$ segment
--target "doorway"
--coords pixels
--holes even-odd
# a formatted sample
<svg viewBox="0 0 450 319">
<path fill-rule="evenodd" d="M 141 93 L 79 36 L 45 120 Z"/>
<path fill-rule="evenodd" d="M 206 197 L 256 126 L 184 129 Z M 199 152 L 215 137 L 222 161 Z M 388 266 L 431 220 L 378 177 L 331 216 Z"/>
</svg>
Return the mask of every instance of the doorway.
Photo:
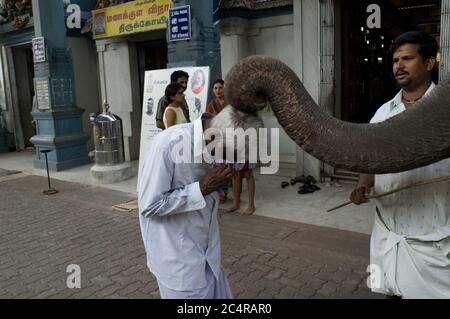
<svg viewBox="0 0 450 319">
<path fill-rule="evenodd" d="M 399 89 L 392 73 L 392 56 L 390 52 L 390 45 L 395 38 L 405 32 L 415 30 L 429 32 L 440 44 L 441 0 L 337 0 L 336 12 L 338 24 L 336 28 L 338 42 L 336 47 L 337 64 L 336 70 L 341 70 L 336 80 L 340 83 L 340 97 L 338 103 L 340 102 L 339 113 L 342 120 L 355 123 L 368 123 L 380 107 L 395 96 Z M 367 9 L 370 4 L 379 5 L 381 22 L 380 28 L 369 29 L 367 25 L 367 19 L 371 14 Z M 357 181 L 359 174 L 339 169 L 331 169 L 333 174 L 323 173 L 326 169 L 322 168 L 322 176 L 339 179 Z M 438 78 L 437 71 L 432 80 L 437 83 Z"/>
<path fill-rule="evenodd" d="M 405 32 L 414 30 L 425 31 L 433 35 L 439 44 L 441 9 L 441 0 L 361 0 L 359 1 L 341 1 L 342 22 L 341 26 L 342 82 L 342 120 L 358 123 L 368 123 L 378 108 L 395 96 L 399 89 L 392 74 L 392 56 L 389 50 L 390 44 L 396 37 Z M 381 29 L 369 29 L 366 22 L 369 15 L 366 8 L 371 4 L 377 4 L 381 10 Z M 437 73 L 433 78 L 436 83 L 437 79 Z"/>
<path fill-rule="evenodd" d="M 167 69 L 168 59 L 168 51 L 167 42 L 164 40 L 157 40 L 154 41 L 138 43 L 137 48 L 138 51 L 139 75 L 141 106 L 143 101 L 145 74 L 146 71 L 163 69 Z"/>
<path fill-rule="evenodd" d="M 31 44 L 24 44 L 26 45 L 17 46 L 12 48 L 12 53 L 14 68 L 16 88 L 15 86 L 17 101 L 17 111 L 15 116 L 19 116 L 19 122 L 21 127 L 23 139 L 23 144 L 25 148 L 29 147 L 33 147 L 33 145 L 30 141 L 31 138 L 36 135 L 34 120 L 31 114 L 33 106 L 34 88 L 34 66 L 32 48 Z"/>
</svg>

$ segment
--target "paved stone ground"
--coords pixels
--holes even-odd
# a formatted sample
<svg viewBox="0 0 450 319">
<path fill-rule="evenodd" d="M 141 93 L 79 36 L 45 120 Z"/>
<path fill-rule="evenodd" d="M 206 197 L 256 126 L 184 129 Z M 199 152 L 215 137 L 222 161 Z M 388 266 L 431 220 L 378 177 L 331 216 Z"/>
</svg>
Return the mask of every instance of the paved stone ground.
<svg viewBox="0 0 450 319">
<path fill-rule="evenodd" d="M 0 177 L 8 176 L 13 175 L 20 173 L 22 172 L 8 170 L 2 169 L 0 167 Z"/>
<path fill-rule="evenodd" d="M 46 178 L 20 174 L 12 175 L 4 174 L 0 179 L 0 298 L 159 298 L 156 281 L 146 268 L 144 251 L 136 212 L 128 213 L 113 211 L 111 206 L 133 199 L 131 195 L 102 188 L 53 180 L 53 186 L 61 192 L 53 197 L 44 197 L 41 191 L 47 187 Z M 369 237 L 365 235 L 256 216 L 246 217 L 238 215 L 220 214 L 224 268 L 228 274 L 231 287 L 236 298 L 375 298 L 382 297 L 370 293 L 366 285 L 368 259 Z M 76 264 L 81 267 L 81 289 L 67 289 L 67 265 Z"/>
</svg>

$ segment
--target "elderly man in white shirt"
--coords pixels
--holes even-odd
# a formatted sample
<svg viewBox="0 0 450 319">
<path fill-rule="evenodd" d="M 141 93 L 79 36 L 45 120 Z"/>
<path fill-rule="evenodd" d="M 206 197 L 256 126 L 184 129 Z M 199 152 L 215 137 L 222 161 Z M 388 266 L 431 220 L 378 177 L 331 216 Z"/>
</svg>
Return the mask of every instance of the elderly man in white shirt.
<svg viewBox="0 0 450 319">
<path fill-rule="evenodd" d="M 155 139 L 143 166 L 139 184 L 139 211 L 141 230 L 147 255 L 147 263 L 150 270 L 156 277 L 159 285 L 160 294 L 163 299 L 228 299 L 232 298 L 226 275 L 221 265 L 221 247 L 218 221 L 219 191 L 231 178 L 234 170 L 227 164 L 216 165 L 213 157 L 205 147 L 210 142 L 205 139 L 204 131 L 211 127 L 225 131 L 226 127 L 234 128 L 241 127 L 245 130 L 251 127 L 257 128 L 263 125 L 259 117 L 242 113 L 229 106 L 220 114 L 214 118 L 205 115 L 193 123 L 176 125 L 159 134 Z"/>
<path fill-rule="evenodd" d="M 372 291 L 404 298 L 450 298 L 450 183 L 446 182 L 407 190 L 377 199 L 375 220 L 371 240 L 371 251 Z M 371 123 L 382 122 L 404 111 L 410 107 L 414 107 L 414 103 L 430 94 L 435 86 L 431 79 L 431 72 L 436 63 L 437 43 L 431 36 L 423 32 L 408 32 L 397 38 L 393 43 L 394 62 L 393 69 L 397 82 L 403 88 L 393 99 L 382 106 L 372 119 Z M 387 192 L 419 180 L 448 175 L 450 171 L 450 158 L 425 167 L 395 174 L 372 175 L 362 174 L 357 185 L 350 198 L 356 205 L 367 201 L 367 194 L 373 185 L 375 194 Z"/>
</svg>

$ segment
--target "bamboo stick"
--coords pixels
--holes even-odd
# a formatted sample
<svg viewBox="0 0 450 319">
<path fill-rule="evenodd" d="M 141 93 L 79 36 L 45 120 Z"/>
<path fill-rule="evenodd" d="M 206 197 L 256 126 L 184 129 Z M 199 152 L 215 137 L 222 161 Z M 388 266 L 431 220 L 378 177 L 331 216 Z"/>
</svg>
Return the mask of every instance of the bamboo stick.
<svg viewBox="0 0 450 319">
<path fill-rule="evenodd" d="M 430 179 L 417 181 L 413 183 L 407 185 L 393 190 L 391 191 L 375 195 L 369 196 L 368 195 L 367 199 L 374 199 L 382 197 L 389 195 L 408 189 L 419 186 L 433 184 L 442 182 L 446 181 L 450 181 L 450 175 L 448 176 L 438 177 Z M 342 204 L 328 210 L 327 211 L 328 213 L 352 204 L 352 203 L 353 202 L 349 201 L 347 202 Z"/>
</svg>

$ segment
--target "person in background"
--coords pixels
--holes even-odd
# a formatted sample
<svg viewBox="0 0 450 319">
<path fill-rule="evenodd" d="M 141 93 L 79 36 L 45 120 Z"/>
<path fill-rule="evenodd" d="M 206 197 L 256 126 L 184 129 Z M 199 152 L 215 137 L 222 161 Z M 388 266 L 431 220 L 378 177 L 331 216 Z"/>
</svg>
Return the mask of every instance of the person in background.
<svg viewBox="0 0 450 319">
<path fill-rule="evenodd" d="M 248 206 L 246 210 L 241 214 L 246 215 L 252 215 L 255 211 L 255 205 L 254 201 L 255 197 L 255 190 L 256 188 L 254 175 L 252 170 L 256 168 L 256 164 L 250 163 L 247 160 L 244 164 L 240 163 L 235 164 L 235 172 L 232 179 L 233 198 L 233 202 L 231 207 L 226 212 L 230 213 L 234 212 L 240 209 L 240 200 L 242 192 L 242 186 L 244 177 L 247 181 L 248 199 Z"/>
<path fill-rule="evenodd" d="M 164 125 L 166 129 L 172 126 L 180 124 L 187 123 L 185 116 L 182 109 L 182 105 L 185 100 L 184 89 L 181 84 L 177 83 L 172 83 L 167 86 L 165 92 L 165 96 L 170 103 L 165 109 L 163 119 Z"/>
<path fill-rule="evenodd" d="M 215 97 L 213 100 L 211 100 L 207 107 L 207 112 L 216 115 L 221 112 L 226 105 L 224 95 L 224 82 L 222 79 L 218 79 L 213 82 L 213 90 Z"/>
<path fill-rule="evenodd" d="M 170 103 L 166 96 L 163 96 L 158 103 L 158 106 L 156 116 L 156 126 L 160 129 L 164 130 L 165 129 L 163 117 L 165 112 L 165 109 Z M 180 70 L 173 72 L 170 79 L 171 83 L 179 83 L 183 87 L 184 91 L 186 91 L 189 79 L 189 75 L 187 72 Z M 190 110 L 185 99 L 181 106 L 182 110 L 187 122 L 190 123 Z"/>
<path fill-rule="evenodd" d="M 218 79 L 213 82 L 213 90 L 215 97 L 208 105 L 206 111 L 206 112 L 211 114 L 216 115 L 222 111 L 225 106 L 224 92 L 223 87 L 224 89 L 224 82 L 222 79 Z M 220 203 L 223 204 L 227 201 L 228 191 L 229 188 L 227 184 L 221 191 L 220 194 Z"/>
</svg>

